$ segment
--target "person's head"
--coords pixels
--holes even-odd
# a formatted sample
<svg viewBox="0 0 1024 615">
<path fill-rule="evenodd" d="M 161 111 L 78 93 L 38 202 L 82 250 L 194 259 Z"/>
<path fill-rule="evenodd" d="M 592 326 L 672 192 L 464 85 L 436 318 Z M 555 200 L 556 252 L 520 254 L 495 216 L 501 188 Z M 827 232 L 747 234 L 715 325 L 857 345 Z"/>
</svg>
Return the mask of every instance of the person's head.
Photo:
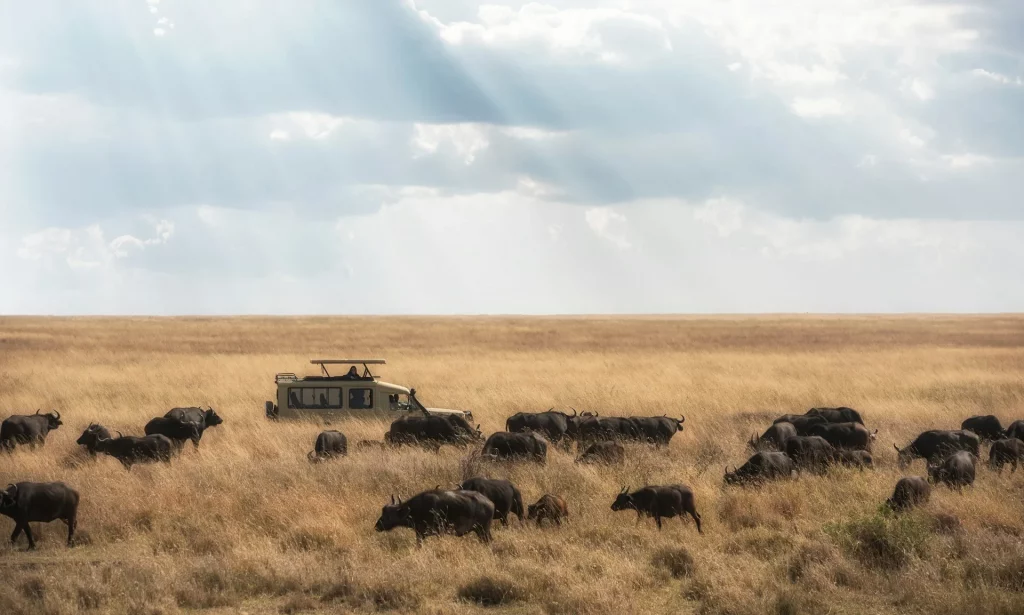
<svg viewBox="0 0 1024 615">
<path fill-rule="evenodd" d="M 357 375 L 357 369 L 355 366 L 351 366 L 349 372 L 347 372 L 351 375 Z"/>
</svg>

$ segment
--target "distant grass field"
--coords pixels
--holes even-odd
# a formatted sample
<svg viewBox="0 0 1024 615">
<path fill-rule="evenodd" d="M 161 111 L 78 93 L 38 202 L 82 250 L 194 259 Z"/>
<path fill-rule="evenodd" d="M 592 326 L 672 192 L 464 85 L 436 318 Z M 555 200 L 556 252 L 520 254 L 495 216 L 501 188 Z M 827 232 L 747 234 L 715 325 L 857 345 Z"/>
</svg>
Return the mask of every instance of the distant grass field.
<svg viewBox="0 0 1024 615">
<path fill-rule="evenodd" d="M 19 480 L 63 480 L 81 492 L 79 546 L 64 548 L 64 524 L 37 525 L 41 538 L 36 552 L 0 545 L 0 613 L 190 613 L 413 612 L 794 614 L 799 613 L 1024 613 L 1024 472 L 999 476 L 981 467 L 976 486 L 960 494 L 938 487 L 925 509 L 894 520 L 878 511 L 900 475 L 892 448 L 928 428 L 957 428 L 966 416 L 993 413 L 1005 422 L 1024 417 L 1024 316 L 928 317 L 363 318 L 93 319 L 0 318 L 0 416 L 57 408 L 65 421 L 42 449 L 0 456 L 0 486 Z M 320 426 L 266 421 L 262 402 L 272 398 L 275 371 L 311 372 L 310 357 L 384 356 L 383 380 L 416 387 L 425 405 L 471 409 L 486 433 L 502 429 L 508 414 L 570 407 L 607 414 L 686 415 L 685 431 L 664 451 L 629 446 L 623 467 L 576 467 L 573 454 L 552 449 L 547 466 L 483 464 L 464 450 L 369 452 L 315 466 L 305 460 Z M 861 411 L 870 429 L 879 428 L 873 473 L 843 470 L 759 488 L 723 488 L 723 467 L 747 460 L 746 440 L 776 415 L 822 405 L 849 405 Z M 530 504 L 547 491 L 565 496 L 571 521 L 560 528 L 496 524 L 492 545 L 472 538 L 430 538 L 417 550 L 411 530 L 374 533 L 373 524 L 391 493 L 404 497 L 478 473 L 512 479 Z M 114 459 L 87 460 L 73 443 L 91 420 L 131 435 L 173 406 L 213 405 L 227 422 L 207 432 L 198 451 L 189 446 L 171 466 L 137 466 L 127 473 Z M 659 533 L 652 522 L 609 510 L 620 487 L 674 482 L 693 486 L 706 534 L 675 518 Z M 334 425 L 353 440 L 382 438 L 385 423 L 354 421 Z M 13 522 L 0 516 L 0 530 L 13 531 Z M 919 460 L 906 473 L 925 474 Z"/>
</svg>

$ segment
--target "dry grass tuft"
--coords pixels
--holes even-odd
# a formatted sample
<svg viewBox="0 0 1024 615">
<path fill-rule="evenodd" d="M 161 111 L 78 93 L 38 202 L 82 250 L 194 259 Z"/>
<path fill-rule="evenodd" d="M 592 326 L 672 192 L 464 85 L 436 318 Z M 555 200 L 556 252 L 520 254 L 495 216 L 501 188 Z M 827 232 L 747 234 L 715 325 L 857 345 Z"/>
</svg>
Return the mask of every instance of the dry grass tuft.
<svg viewBox="0 0 1024 615">
<path fill-rule="evenodd" d="M 961 493 L 938 487 L 926 507 L 900 516 L 878 510 L 900 476 L 924 473 L 922 462 L 901 473 L 892 448 L 928 428 L 957 428 L 967 415 L 996 413 L 1005 423 L 1024 417 L 1024 316 L 990 317 L 469 318 L 95 319 L 0 318 L 0 416 L 56 407 L 66 423 L 39 449 L 0 457 L 0 485 L 20 480 L 64 480 L 82 494 L 75 549 L 66 549 L 62 523 L 36 524 L 37 552 L 0 543 L 0 612 L 5 615 L 122 614 L 133 615 L 424 612 L 440 615 L 488 612 L 609 615 L 626 612 L 731 614 L 802 613 L 1024 614 L 1024 475 L 979 470 L 977 484 Z M 473 449 L 358 451 L 330 463 L 311 465 L 304 458 L 322 424 L 267 422 L 262 413 L 277 371 L 306 372 L 311 356 L 384 355 L 384 380 L 415 386 L 427 405 L 472 409 L 485 432 L 495 432 L 513 412 L 573 407 L 603 414 L 686 415 L 685 429 L 663 450 L 628 445 L 622 466 L 576 465 L 577 451 L 551 448 L 547 465 L 487 463 Z M 839 470 L 758 487 L 725 487 L 721 470 L 747 460 L 750 433 L 761 433 L 774 416 L 824 404 L 858 408 L 878 435 L 874 471 Z M 573 516 L 561 528 L 495 524 L 492 544 L 451 537 L 431 538 L 418 550 L 411 531 L 374 532 L 374 522 L 392 493 L 405 498 L 434 485 L 451 485 L 476 475 L 510 479 L 530 504 L 545 492 L 564 496 Z M 175 405 L 212 404 L 227 422 L 207 432 L 198 451 L 189 446 L 170 466 L 136 466 L 128 473 L 115 460 L 85 456 L 73 442 L 93 420 L 131 435 Z M 651 520 L 609 510 L 620 488 L 678 482 L 692 486 L 706 532 L 699 536 L 691 522 L 669 519 L 660 532 Z M 333 424 L 354 441 L 382 439 L 385 422 L 352 420 Z M 14 526 L 0 517 L 0 531 Z"/>
</svg>

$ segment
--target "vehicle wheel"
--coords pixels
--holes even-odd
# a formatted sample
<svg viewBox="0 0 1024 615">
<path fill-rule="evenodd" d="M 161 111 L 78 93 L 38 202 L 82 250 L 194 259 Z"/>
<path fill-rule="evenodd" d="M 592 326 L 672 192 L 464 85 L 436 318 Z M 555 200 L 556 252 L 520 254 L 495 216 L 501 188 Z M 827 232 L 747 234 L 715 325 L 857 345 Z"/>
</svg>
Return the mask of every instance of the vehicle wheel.
<svg viewBox="0 0 1024 615">
<path fill-rule="evenodd" d="M 265 410 L 266 416 L 270 419 L 276 420 L 278 416 L 278 407 L 271 401 L 265 401 Z"/>
</svg>

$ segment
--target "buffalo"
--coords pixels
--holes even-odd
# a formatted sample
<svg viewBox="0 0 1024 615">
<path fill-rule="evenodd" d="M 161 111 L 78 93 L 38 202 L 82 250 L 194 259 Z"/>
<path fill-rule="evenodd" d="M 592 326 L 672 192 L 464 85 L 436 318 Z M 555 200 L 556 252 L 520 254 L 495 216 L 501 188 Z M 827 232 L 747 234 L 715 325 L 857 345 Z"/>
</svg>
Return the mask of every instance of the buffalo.
<svg viewBox="0 0 1024 615">
<path fill-rule="evenodd" d="M 1016 471 L 1018 463 L 1024 460 L 1024 442 L 1016 438 L 1007 438 L 994 441 L 990 449 L 989 460 L 989 465 L 990 469 L 996 470 L 1001 473 L 1004 465 L 1009 462 L 1012 466 L 1011 473 Z"/>
<path fill-rule="evenodd" d="M 29 549 L 35 549 L 35 543 L 29 522 L 49 522 L 59 519 L 65 522 L 68 528 L 67 546 L 72 546 L 76 523 L 79 496 L 78 492 L 61 482 L 44 483 L 26 482 L 8 485 L 5 491 L 0 491 L 0 514 L 9 517 L 15 521 L 15 529 L 10 539 L 13 545 L 24 530 L 27 537 Z"/>
<path fill-rule="evenodd" d="M 820 473 L 824 471 L 829 463 L 834 458 L 835 448 L 821 436 L 796 436 L 786 441 L 785 452 L 793 461 L 797 469 L 804 469 Z"/>
<path fill-rule="evenodd" d="M 753 434 L 747 445 L 754 450 L 784 450 L 786 441 L 790 438 L 797 436 L 796 429 L 793 424 L 785 421 L 773 423 L 758 439 Z"/>
<path fill-rule="evenodd" d="M 931 485 L 922 477 L 912 476 L 901 478 L 896 484 L 893 494 L 885 503 L 889 508 L 895 511 L 902 511 L 927 503 L 931 495 Z"/>
<path fill-rule="evenodd" d="M 811 435 L 822 437 L 836 448 L 871 451 L 872 443 L 876 436 L 877 430 L 873 433 L 868 431 L 862 424 L 854 422 L 831 423 L 815 425 L 809 430 Z"/>
<path fill-rule="evenodd" d="M 508 460 L 529 459 L 541 463 L 546 463 L 547 443 L 543 438 L 534 433 L 520 433 L 498 432 L 489 436 L 483 447 L 482 455 L 498 460 Z"/>
<path fill-rule="evenodd" d="M 1024 420 L 1015 420 L 1006 428 L 1006 437 L 1018 439 L 1024 441 Z"/>
<path fill-rule="evenodd" d="M 596 442 L 587 447 L 577 460 L 576 458 L 576 463 L 592 463 L 615 464 L 620 464 L 624 461 L 625 449 L 621 444 L 613 441 L 603 441 L 601 442 Z"/>
<path fill-rule="evenodd" d="M 689 514 L 695 522 L 698 532 L 702 534 L 701 521 L 701 516 L 696 512 L 694 495 L 690 486 L 678 485 L 646 486 L 634 492 L 629 492 L 629 487 L 624 487 L 611 505 L 612 511 L 635 510 L 639 519 L 643 516 L 653 517 L 659 530 L 662 528 L 661 518 L 670 518 L 678 516 L 685 522 L 684 514 Z"/>
<path fill-rule="evenodd" d="M 1006 434 L 998 417 L 991 415 L 981 415 L 979 416 L 973 416 L 963 421 L 961 426 L 961 430 L 971 431 L 976 434 L 984 441 L 994 441 L 1004 438 Z"/>
<path fill-rule="evenodd" d="M 872 456 L 869 452 L 862 450 L 835 449 L 833 453 L 832 461 L 841 465 L 858 468 L 863 471 L 864 468 L 873 468 L 873 460 Z"/>
<path fill-rule="evenodd" d="M 814 415 L 802 415 L 788 414 L 779 417 L 773 421 L 774 424 L 785 422 L 793 425 L 798 435 L 803 436 L 809 436 L 813 427 L 817 425 L 826 424 L 829 422 L 825 417 Z"/>
<path fill-rule="evenodd" d="M 163 415 L 168 418 L 174 418 L 184 422 L 185 421 L 203 424 L 204 428 L 214 427 L 223 424 L 224 420 L 215 411 L 211 406 L 205 410 L 200 407 L 190 407 L 186 408 L 174 408 Z"/>
<path fill-rule="evenodd" d="M 427 536 L 451 533 L 459 537 L 473 531 L 482 542 L 490 542 L 491 538 L 490 528 L 495 508 L 493 503 L 485 496 L 476 491 L 435 489 L 420 493 L 404 502 L 399 498 L 397 502 L 392 494 L 391 504 L 383 506 L 381 515 L 375 525 L 375 530 L 379 532 L 392 530 L 397 527 L 407 527 L 414 530 L 418 547 Z"/>
<path fill-rule="evenodd" d="M 419 445 L 436 452 L 443 445 L 453 445 L 465 448 L 469 442 L 479 438 L 479 430 L 466 431 L 468 424 L 463 417 L 453 418 L 443 415 L 422 414 L 403 416 L 393 421 L 388 432 L 384 435 L 384 441 L 389 444 L 396 445 Z"/>
<path fill-rule="evenodd" d="M 314 450 L 309 452 L 307 456 L 311 462 L 321 462 L 333 457 L 347 455 L 347 439 L 344 434 L 336 430 L 325 430 L 318 434 L 314 446 Z"/>
<path fill-rule="evenodd" d="M 574 408 L 572 415 L 552 409 L 544 412 L 534 413 L 520 412 L 506 419 L 506 431 L 513 433 L 537 432 L 541 434 L 552 443 L 567 446 L 575 437 L 580 418 Z"/>
<path fill-rule="evenodd" d="M 194 447 L 198 448 L 200 440 L 205 429 L 205 424 L 188 421 L 183 421 L 177 418 L 167 417 L 158 417 L 149 421 L 144 428 L 144 434 L 149 435 L 163 435 L 172 441 L 176 450 L 180 451 L 186 441 L 192 441 Z"/>
<path fill-rule="evenodd" d="M 97 452 L 96 447 L 96 442 L 100 439 L 107 439 L 111 438 L 111 434 L 107 428 L 101 425 L 92 422 L 83 432 L 76 442 L 77 444 L 85 447 L 91 456 L 95 456 Z"/>
<path fill-rule="evenodd" d="M 595 415 L 582 417 L 577 426 L 578 440 L 584 443 L 590 443 L 598 441 L 613 440 L 640 441 L 645 439 L 644 433 L 637 422 L 631 418 L 621 417 L 602 417 Z"/>
<path fill-rule="evenodd" d="M 683 430 L 684 416 L 677 419 L 663 415 L 659 417 L 630 417 L 641 440 L 652 443 L 657 447 L 668 446 L 673 436 Z"/>
<path fill-rule="evenodd" d="M 979 457 L 980 438 L 972 432 L 963 430 L 930 430 L 922 433 L 910 444 L 902 449 L 893 444 L 898 454 L 898 463 L 900 468 L 906 468 L 914 458 L 923 458 L 929 461 L 941 459 L 955 451 L 965 450 Z"/>
<path fill-rule="evenodd" d="M 821 417 L 831 423 L 845 423 L 850 422 L 862 425 L 864 424 L 861 416 L 858 411 L 848 407 L 839 407 L 835 408 L 825 407 L 813 408 L 805 412 L 805 416 L 816 416 Z"/>
<path fill-rule="evenodd" d="M 974 483 L 976 471 L 975 465 L 978 457 L 967 451 L 958 451 L 951 454 L 939 463 L 930 463 L 927 468 L 930 482 L 935 483 L 941 482 L 952 488 L 960 489 L 964 486 L 968 486 Z"/>
<path fill-rule="evenodd" d="M 531 520 L 535 519 L 539 528 L 542 524 L 542 520 L 547 519 L 552 521 L 560 527 L 562 519 L 568 519 L 569 514 L 567 505 L 562 497 L 550 494 L 545 494 L 534 504 L 528 505 L 527 519 Z"/>
<path fill-rule="evenodd" d="M 515 514 L 521 523 L 525 519 L 521 493 L 510 481 L 502 479 L 492 479 L 476 477 L 463 482 L 458 486 L 458 490 L 475 491 L 487 497 L 494 504 L 494 518 L 500 520 L 503 526 L 507 526 L 509 513 Z"/>
<path fill-rule="evenodd" d="M 118 438 L 101 438 L 97 439 L 94 446 L 96 451 L 113 457 L 119 461 L 129 470 L 133 464 L 162 461 L 166 463 L 170 463 L 174 446 L 171 440 L 165 436 L 158 434 L 148 435 L 144 437 L 124 436 L 117 431 Z"/>
<path fill-rule="evenodd" d="M 784 452 L 758 452 L 749 458 L 747 462 L 733 472 L 729 472 L 727 466 L 725 470 L 724 483 L 729 484 L 755 484 L 780 478 L 791 478 L 795 469 L 795 465 L 792 459 Z"/>
<path fill-rule="evenodd" d="M 41 414 L 38 409 L 34 415 L 13 415 L 4 420 L 0 426 L 0 448 L 11 452 L 18 444 L 28 444 L 32 448 L 43 445 L 49 432 L 56 429 L 63 424 L 60 413 L 55 410 L 51 413 Z"/>
</svg>

